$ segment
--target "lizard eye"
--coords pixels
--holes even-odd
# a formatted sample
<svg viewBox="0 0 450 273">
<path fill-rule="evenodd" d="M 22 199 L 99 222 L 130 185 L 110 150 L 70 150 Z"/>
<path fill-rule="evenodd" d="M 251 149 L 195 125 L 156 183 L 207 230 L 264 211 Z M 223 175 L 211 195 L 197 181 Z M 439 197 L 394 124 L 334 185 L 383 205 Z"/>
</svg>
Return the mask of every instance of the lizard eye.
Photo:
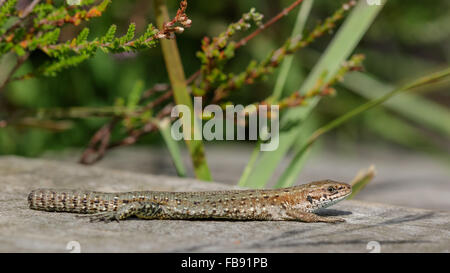
<svg viewBox="0 0 450 273">
<path fill-rule="evenodd" d="M 330 192 L 334 192 L 335 190 L 332 186 L 328 187 L 327 191 L 328 190 Z"/>
</svg>

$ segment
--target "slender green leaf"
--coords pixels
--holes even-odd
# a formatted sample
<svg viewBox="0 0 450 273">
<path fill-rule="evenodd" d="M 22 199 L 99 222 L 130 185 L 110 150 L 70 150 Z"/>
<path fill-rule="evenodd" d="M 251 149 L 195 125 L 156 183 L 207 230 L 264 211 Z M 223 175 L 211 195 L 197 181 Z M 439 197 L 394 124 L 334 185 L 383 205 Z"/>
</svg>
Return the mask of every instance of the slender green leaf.
<svg viewBox="0 0 450 273">
<path fill-rule="evenodd" d="M 238 183 L 238 186 L 244 187 L 246 186 L 246 182 L 250 173 L 256 162 L 259 154 L 260 144 L 259 142 L 258 142 L 255 147 L 247 164 L 244 170 Z"/>
<path fill-rule="evenodd" d="M 161 44 L 162 50 L 172 88 L 173 88 L 175 102 L 179 105 L 185 105 L 190 108 L 190 112 L 194 113 L 192 99 L 187 89 L 184 71 L 181 60 L 180 54 L 175 40 L 162 39 Z M 210 181 L 211 179 L 211 174 L 207 163 L 203 144 L 201 140 L 195 140 L 192 136 L 190 140 L 185 140 L 187 146 L 190 153 L 193 164 L 196 177 L 203 180 Z M 162 29 L 163 24 L 170 20 L 168 13 L 166 2 L 165 0 L 155 0 L 154 3 L 156 18 L 158 28 Z M 190 130 L 193 137 L 194 131 L 198 130 L 194 121 L 195 117 L 191 114 L 191 120 L 192 130 Z"/>
<path fill-rule="evenodd" d="M 377 108 L 365 114 L 367 121 L 367 128 L 374 133 L 387 140 L 396 143 L 405 147 L 425 152 L 437 160 L 439 160 L 450 166 L 450 158 L 446 149 L 445 150 L 419 128 L 392 114 L 381 108 Z M 385 129 L 389 127 L 389 130 Z"/>
<path fill-rule="evenodd" d="M 280 70 L 277 78 L 272 96 L 272 101 L 277 101 L 281 98 L 282 94 L 292 63 L 294 56 L 292 55 L 287 55 L 281 65 Z M 302 34 L 307 19 L 309 15 L 311 9 L 314 2 L 314 0 L 305 0 L 302 4 L 299 10 L 294 28 L 291 35 L 291 39 Z"/>
<path fill-rule="evenodd" d="M 135 109 L 138 106 L 141 95 L 144 89 L 144 84 L 142 80 L 138 80 L 134 85 L 131 91 L 128 96 L 127 101 L 127 108 L 131 110 L 131 111 Z"/>
<path fill-rule="evenodd" d="M 186 177 L 186 170 L 183 163 L 182 157 L 177 141 L 174 140 L 171 135 L 171 123 L 169 118 L 165 118 L 158 123 L 158 127 L 161 134 L 166 144 L 176 169 L 178 175 L 182 177 Z"/>
<path fill-rule="evenodd" d="M 405 118 L 446 136 L 449 134 L 450 126 L 450 111 L 446 108 L 437 103 L 426 99 L 418 95 L 405 93 L 398 96 L 387 102 L 384 106 L 390 110 L 399 114 Z M 394 88 L 390 84 L 384 83 L 368 74 L 355 71 L 346 75 L 341 85 L 355 93 L 368 99 L 372 99 L 385 94 Z M 308 67 L 312 67 L 314 62 L 320 57 L 320 53 L 312 49 L 304 48 L 306 58 L 304 58 L 302 63 Z M 422 87 L 419 92 L 422 93 L 432 91 L 441 88 L 448 88 L 448 82 L 442 81 L 437 84 L 432 84 Z M 429 70 L 428 65 L 425 69 Z M 408 58 L 414 58 L 412 55 Z"/>
<path fill-rule="evenodd" d="M 298 132 L 293 131 L 292 134 L 286 133 L 284 141 L 279 143 L 279 146 L 276 151 L 270 152 L 270 156 L 264 157 L 258 161 L 256 160 L 259 156 L 260 152 L 259 147 L 260 149 L 259 141 L 252 153 L 251 160 L 246 167 L 239 182 L 239 186 L 245 186 L 255 188 L 260 188 L 264 186 L 275 170 L 278 164 L 293 142 L 297 138 Z M 293 59 L 293 55 L 286 57 L 282 63 L 278 77 L 276 82 L 271 100 L 275 102 L 281 97 L 285 83 L 291 67 Z M 304 26 L 309 14 L 314 1 L 315 0 L 305 0 L 302 4 L 299 10 L 294 28 L 291 35 L 291 38 L 295 38 L 303 32 Z M 264 173 L 260 173 L 256 170 L 264 170 Z"/>
<path fill-rule="evenodd" d="M 339 117 L 317 130 L 306 142 L 302 149 L 301 149 L 295 154 L 294 158 L 288 166 L 281 179 L 277 183 L 276 187 L 283 187 L 291 185 L 294 183 L 297 176 L 291 173 L 295 174 L 297 165 L 296 161 L 301 160 L 306 152 L 310 149 L 311 145 L 322 135 L 339 126 L 353 117 L 373 108 L 383 103 L 401 92 L 430 84 L 442 80 L 444 80 L 450 76 L 450 68 L 423 77 L 409 84 L 394 90 L 376 99 L 370 101 L 358 107 Z"/>
<path fill-rule="evenodd" d="M 404 93 L 386 102 L 385 107 L 386 107 L 400 114 L 404 117 L 412 121 L 417 122 L 446 136 L 450 136 L 450 111 L 446 108 L 438 104 L 413 94 Z M 387 94 L 392 88 L 392 86 L 385 84 L 366 74 L 358 72 L 354 72 L 345 77 L 343 85 L 358 94 L 368 99 L 373 99 L 381 95 Z"/>
<path fill-rule="evenodd" d="M 327 72 L 326 80 L 332 78 L 338 70 L 342 62 L 346 60 L 357 45 L 384 5 L 384 0 L 381 5 L 375 5 L 369 6 L 366 1 L 360 1 L 346 20 L 333 40 L 319 60 L 304 83 L 301 88 L 301 92 L 306 92 L 311 89 L 324 72 Z M 300 150 L 294 157 L 290 164 L 277 183 L 275 187 L 281 187 L 294 184 L 296 178 L 302 169 L 306 154 L 309 149 L 305 148 Z M 320 98 L 313 98 L 309 103 L 307 107 L 293 109 L 284 117 L 286 122 L 293 120 L 297 122 L 302 122 L 319 102 Z M 299 125 L 295 130 L 302 130 L 303 126 Z M 280 135 L 280 143 L 282 140 L 282 135 Z"/>
<path fill-rule="evenodd" d="M 342 62 L 346 60 L 359 42 L 364 34 L 372 23 L 384 4 L 377 6 L 368 6 L 366 1 L 361 1 L 350 14 L 318 62 L 313 69 L 300 90 L 304 93 L 311 89 L 320 78 L 326 71 L 328 79 L 333 77 L 338 70 Z M 305 130 L 301 124 L 308 116 L 317 104 L 320 99 L 314 97 L 307 106 L 298 108 L 289 109 L 281 120 L 281 129 L 289 123 L 300 124 L 300 125 L 280 133 L 280 144 L 277 150 L 272 152 L 265 152 L 249 177 L 248 185 L 260 184 L 265 185 L 272 176 L 274 172 L 286 153 L 290 150 L 292 145 L 298 140 L 299 132 Z M 284 174 L 284 177 L 290 177 L 289 181 L 294 177 L 298 176 L 303 164 L 294 161 L 291 168 L 285 170 L 293 173 Z M 285 179 L 277 182 L 277 187 L 287 184 Z M 300 160 L 300 162 L 305 162 L 301 157 L 295 158 L 292 160 Z"/>
<path fill-rule="evenodd" d="M 349 197 L 346 198 L 348 199 L 353 199 L 355 195 L 361 191 L 374 177 L 376 172 L 375 171 L 375 166 L 371 165 L 367 170 L 361 170 L 356 176 L 350 184 L 352 185 L 352 192 Z"/>
</svg>

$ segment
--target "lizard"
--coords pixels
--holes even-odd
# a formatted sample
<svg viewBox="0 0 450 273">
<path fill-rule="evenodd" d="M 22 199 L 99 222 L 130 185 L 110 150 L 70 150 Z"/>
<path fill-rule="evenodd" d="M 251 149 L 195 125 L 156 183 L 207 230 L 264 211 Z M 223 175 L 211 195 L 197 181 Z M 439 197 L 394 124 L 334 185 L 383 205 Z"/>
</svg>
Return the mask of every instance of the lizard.
<svg viewBox="0 0 450 273">
<path fill-rule="evenodd" d="M 324 180 L 286 188 L 212 191 L 182 192 L 144 191 L 112 193 L 74 190 L 39 189 L 33 191 L 27 196 L 30 209 L 58 212 L 70 212 L 84 214 L 92 221 L 121 221 L 133 216 L 143 219 L 179 219 L 183 220 L 204 219 L 243 220 L 257 220 L 280 221 L 286 220 L 306 222 L 323 222 L 330 223 L 345 222 L 345 220 L 337 217 L 326 217 L 315 214 L 319 209 L 328 207 L 348 197 L 353 189 L 349 184 L 328 180 Z"/>
</svg>

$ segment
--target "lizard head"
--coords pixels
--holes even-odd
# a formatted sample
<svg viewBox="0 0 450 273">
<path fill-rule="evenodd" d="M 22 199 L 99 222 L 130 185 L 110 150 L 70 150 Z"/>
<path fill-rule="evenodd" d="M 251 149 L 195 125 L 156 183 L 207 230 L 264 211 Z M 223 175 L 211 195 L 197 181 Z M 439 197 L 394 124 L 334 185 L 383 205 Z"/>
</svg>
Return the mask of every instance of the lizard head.
<svg viewBox="0 0 450 273">
<path fill-rule="evenodd" d="M 323 208 L 328 207 L 344 199 L 350 195 L 352 191 L 351 185 L 345 183 L 328 180 L 319 181 L 313 182 L 309 184 L 305 193 L 305 197 L 310 206 L 311 210 L 314 211 Z"/>
</svg>

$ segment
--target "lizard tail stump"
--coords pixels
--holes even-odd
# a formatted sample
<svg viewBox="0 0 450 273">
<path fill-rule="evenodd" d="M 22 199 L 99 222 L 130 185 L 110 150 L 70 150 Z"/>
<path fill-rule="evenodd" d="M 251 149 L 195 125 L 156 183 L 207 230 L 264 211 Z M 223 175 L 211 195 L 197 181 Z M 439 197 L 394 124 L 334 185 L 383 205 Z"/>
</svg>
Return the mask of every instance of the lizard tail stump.
<svg viewBox="0 0 450 273">
<path fill-rule="evenodd" d="M 286 188 L 261 190 L 237 190 L 194 192 L 173 192 L 145 191 L 114 193 L 109 193 L 90 191 L 43 189 L 35 189 L 27 196 L 30 209 L 58 212 L 68 212 L 88 214 L 92 221 L 100 221 L 123 220 L 132 216 L 144 219 L 214 219 L 237 220 L 289 220 L 307 222 L 326 222 L 330 223 L 343 222 L 343 219 L 332 217 L 325 217 L 313 214 L 318 210 L 332 205 L 348 197 L 352 191 L 350 184 L 327 180 Z"/>
</svg>

